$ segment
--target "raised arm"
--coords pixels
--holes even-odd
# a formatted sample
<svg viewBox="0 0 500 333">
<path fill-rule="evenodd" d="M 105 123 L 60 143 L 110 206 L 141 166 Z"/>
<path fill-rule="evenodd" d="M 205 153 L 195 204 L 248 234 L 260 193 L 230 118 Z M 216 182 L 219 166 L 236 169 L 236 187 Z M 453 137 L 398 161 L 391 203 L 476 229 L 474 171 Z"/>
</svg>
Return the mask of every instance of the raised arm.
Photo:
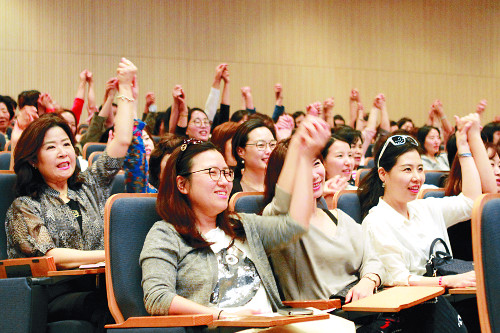
<svg viewBox="0 0 500 333">
<path fill-rule="evenodd" d="M 295 178 L 295 182 L 293 187 L 289 213 L 292 218 L 300 223 L 303 227 L 307 229 L 315 207 L 312 190 L 312 172 L 313 162 L 321 152 L 329 138 L 331 134 L 330 128 L 326 122 L 316 117 L 307 117 L 301 124 L 295 135 L 297 135 L 299 154 L 296 167 L 296 175 L 301 175 Z"/>
<path fill-rule="evenodd" d="M 87 71 L 86 79 L 88 84 L 88 92 L 87 103 L 88 117 L 92 117 L 97 111 L 96 100 L 93 74 L 89 71 Z M 78 116 L 78 120 L 79 122 L 79 118 Z"/>
<path fill-rule="evenodd" d="M 280 116 L 284 113 L 283 98 L 283 93 L 282 86 L 280 83 L 276 83 L 274 87 L 275 99 L 275 107 L 273 113 L 272 118 L 274 122 L 277 122 Z"/>
<path fill-rule="evenodd" d="M 223 73 L 227 66 L 227 64 L 223 63 L 216 66 L 214 80 L 211 87 L 205 106 L 205 112 L 209 120 L 213 121 L 214 117 L 215 117 L 221 93 L 220 92 L 220 86 L 222 78 Z"/>
<path fill-rule="evenodd" d="M 143 121 L 146 119 L 147 115 L 150 111 L 152 112 L 156 112 L 156 108 L 155 104 L 156 100 L 154 92 L 148 92 L 145 97 L 145 102 L 146 100 L 145 107 L 143 113 L 142 119 Z"/>
<path fill-rule="evenodd" d="M 445 132 L 443 134 L 445 141 L 446 142 L 451 134 L 453 133 L 454 129 L 450 122 L 449 121 L 444 111 L 442 102 L 440 100 L 436 100 L 433 105 L 434 110 L 436 115 L 439 119 L 441 123 L 443 132 Z"/>
<path fill-rule="evenodd" d="M 172 94 L 173 98 L 173 102 L 170 116 L 169 125 L 169 133 L 176 133 L 176 127 L 186 128 L 187 126 L 188 109 L 185 100 L 185 95 L 181 85 L 176 85 L 173 90 Z"/>
<path fill-rule="evenodd" d="M 324 112 L 325 120 L 330 127 L 333 128 L 335 127 L 334 120 L 333 110 L 335 105 L 334 97 L 330 97 L 325 100 L 323 104 L 323 108 Z"/>
<path fill-rule="evenodd" d="M 476 113 L 479 115 L 480 121 L 481 124 L 483 120 L 483 115 L 487 105 L 487 100 L 484 99 L 480 101 L 476 107 Z"/>
<path fill-rule="evenodd" d="M 481 138 L 480 121 L 480 115 L 477 113 L 472 113 L 462 118 L 462 121 L 471 122 L 471 126 L 467 134 L 468 143 L 477 169 L 478 171 L 481 182 L 482 193 L 496 193 L 497 189 L 495 176 L 488 157 L 487 151 Z"/>
<path fill-rule="evenodd" d="M 457 155 L 459 158 L 462 176 L 462 193 L 474 201 L 482 193 L 481 188 L 481 180 L 479 174 L 469 143 L 469 133 L 472 128 L 471 138 L 474 145 L 477 145 L 475 136 L 476 136 L 476 119 L 472 119 L 467 117 L 459 118 L 455 116 L 457 127 L 456 137 L 457 151 Z M 487 155 L 486 157 L 487 165 L 490 166 Z M 476 148 L 476 154 L 480 154 L 476 146 Z M 482 149 L 485 150 L 484 146 L 481 142 Z"/>
<path fill-rule="evenodd" d="M 137 98 L 138 94 L 137 87 L 137 69 L 133 63 L 126 58 L 122 58 L 117 70 L 118 88 L 117 105 L 118 103 L 116 118 L 115 116 L 114 136 L 105 149 L 110 157 L 125 157 L 129 146 L 132 139 L 133 123 L 134 116 L 137 108 Z"/>
<path fill-rule="evenodd" d="M 351 90 L 349 104 L 349 126 L 353 127 L 354 129 L 356 121 L 356 120 L 358 116 L 358 103 L 360 102 L 358 90 L 355 88 Z"/>
<path fill-rule="evenodd" d="M 241 88 L 242 96 L 244 104 L 244 108 L 251 113 L 255 113 L 256 111 L 255 106 L 254 108 L 253 97 L 251 92 L 251 88 L 249 86 L 245 86 Z"/>
</svg>

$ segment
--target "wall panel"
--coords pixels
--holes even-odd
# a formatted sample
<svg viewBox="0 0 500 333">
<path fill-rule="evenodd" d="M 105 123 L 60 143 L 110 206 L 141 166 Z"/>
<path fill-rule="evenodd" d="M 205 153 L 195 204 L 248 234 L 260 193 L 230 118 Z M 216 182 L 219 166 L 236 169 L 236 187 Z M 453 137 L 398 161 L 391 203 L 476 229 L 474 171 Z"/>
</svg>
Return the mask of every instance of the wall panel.
<svg viewBox="0 0 500 333">
<path fill-rule="evenodd" d="M 37 88 L 51 93 L 62 105 L 71 106 L 81 69 L 88 68 L 95 74 L 98 104 L 102 99 L 106 80 L 114 74 L 120 57 L 127 56 L 138 65 L 142 100 L 147 91 L 156 91 L 159 110 L 166 109 L 170 103 L 172 87 L 179 82 L 184 86 L 190 105 L 203 107 L 212 81 L 215 66 L 222 61 L 230 63 L 232 111 L 241 108 L 240 86 L 251 85 L 257 109 L 270 114 L 273 108 L 273 86 L 277 81 L 283 83 L 286 109 L 291 112 L 304 108 L 306 104 L 333 95 L 336 101 L 336 111 L 347 117 L 349 90 L 354 87 L 359 88 L 366 108 L 370 107 L 372 98 L 379 92 L 386 93 L 391 120 L 408 114 L 419 124 L 424 121 L 429 106 L 436 97 L 441 99 L 449 116 L 455 113 L 462 115 L 473 110 L 476 103 L 484 97 L 489 101 L 486 120 L 500 113 L 500 3 L 493 0 L 466 1 L 428 0 L 415 1 L 405 0 L 330 0 L 255 0 L 188 0 L 100 1 L 0 0 L 0 33 L 3 42 L 0 46 L 0 93 L 15 96 L 22 90 Z"/>
</svg>

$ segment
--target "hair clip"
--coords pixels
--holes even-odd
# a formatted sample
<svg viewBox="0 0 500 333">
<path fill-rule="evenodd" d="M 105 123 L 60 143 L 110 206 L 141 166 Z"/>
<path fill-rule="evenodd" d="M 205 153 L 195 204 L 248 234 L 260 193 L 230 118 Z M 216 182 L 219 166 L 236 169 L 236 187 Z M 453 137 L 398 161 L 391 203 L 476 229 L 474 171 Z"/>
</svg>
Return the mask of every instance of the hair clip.
<svg viewBox="0 0 500 333">
<path fill-rule="evenodd" d="M 189 138 L 191 139 L 187 139 L 183 140 L 183 144 L 181 146 L 181 151 L 185 151 L 189 145 L 198 144 L 204 143 L 203 142 L 203 141 L 195 139 Z"/>
</svg>

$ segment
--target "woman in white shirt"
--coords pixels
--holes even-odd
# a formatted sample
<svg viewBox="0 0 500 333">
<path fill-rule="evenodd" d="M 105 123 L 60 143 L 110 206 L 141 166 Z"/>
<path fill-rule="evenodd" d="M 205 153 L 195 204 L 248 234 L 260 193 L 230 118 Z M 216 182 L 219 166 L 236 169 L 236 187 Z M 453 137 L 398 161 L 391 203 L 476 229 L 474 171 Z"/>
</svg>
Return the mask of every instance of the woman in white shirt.
<svg viewBox="0 0 500 333">
<path fill-rule="evenodd" d="M 439 129 L 435 127 L 431 126 L 423 126 L 418 130 L 417 134 L 417 138 L 422 148 L 423 152 L 421 158 L 424 166 L 424 170 L 434 170 L 449 171 L 450 167 L 446 153 L 440 153 L 441 141 L 441 135 Z"/>
<path fill-rule="evenodd" d="M 389 138 L 375 157 L 376 165 L 360 184 L 359 194 L 362 206 L 363 230 L 370 250 L 377 254 L 387 270 L 387 285 L 404 285 L 458 287 L 476 286 L 476 279 L 474 271 L 456 275 L 436 277 L 423 277 L 431 243 L 436 238 L 443 238 L 451 249 L 446 228 L 470 218 L 474 199 L 481 194 L 481 183 L 475 160 L 482 160 L 486 152 L 480 136 L 478 121 L 474 114 L 457 120 L 457 152 L 462 170 L 462 193 L 456 197 L 434 198 L 415 200 L 420 189 L 425 180 L 424 170 L 420 156 L 418 142 L 410 136 L 396 135 Z"/>
</svg>

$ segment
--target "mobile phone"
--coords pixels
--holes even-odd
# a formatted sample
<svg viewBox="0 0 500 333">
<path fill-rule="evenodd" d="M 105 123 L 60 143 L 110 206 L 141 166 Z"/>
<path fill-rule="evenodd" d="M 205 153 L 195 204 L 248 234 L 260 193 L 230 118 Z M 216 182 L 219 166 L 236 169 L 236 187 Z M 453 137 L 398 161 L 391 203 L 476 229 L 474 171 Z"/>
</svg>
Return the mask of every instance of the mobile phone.
<svg viewBox="0 0 500 333">
<path fill-rule="evenodd" d="M 303 315 L 311 315 L 313 314 L 313 310 L 312 309 L 304 308 L 299 308 L 286 307 L 278 309 L 278 313 L 282 315 L 290 316 Z"/>
</svg>

